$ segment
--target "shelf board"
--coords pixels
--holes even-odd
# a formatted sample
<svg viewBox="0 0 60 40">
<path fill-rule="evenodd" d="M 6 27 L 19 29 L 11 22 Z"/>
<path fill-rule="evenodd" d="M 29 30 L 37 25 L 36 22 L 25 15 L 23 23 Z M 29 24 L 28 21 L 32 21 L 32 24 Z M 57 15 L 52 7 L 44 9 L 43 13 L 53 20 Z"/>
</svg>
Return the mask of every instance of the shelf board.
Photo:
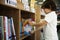
<svg viewBox="0 0 60 40">
<path fill-rule="evenodd" d="M 21 11 L 26 12 L 33 14 L 36 14 L 30 11 L 25 10 L 21 10 Z"/>
<path fill-rule="evenodd" d="M 31 31 L 31 34 L 29 35 L 24 35 L 24 33 L 22 34 L 21 39 L 22 40 L 33 34 L 34 34 L 35 31 Z"/>
<path fill-rule="evenodd" d="M 22 34 L 21 39 L 22 40 L 28 37 L 30 35 L 26 35 Z M 31 32 L 31 35 L 35 33 L 37 31 L 41 29 L 41 27 L 36 30 L 32 30 Z"/>
<path fill-rule="evenodd" d="M 16 7 L 8 4 L 4 4 L 0 3 L 0 7 L 3 8 L 14 9 L 19 9 Z"/>
<path fill-rule="evenodd" d="M 28 37 L 30 35 L 26 35 L 22 34 L 21 40 L 22 40 Z"/>
</svg>

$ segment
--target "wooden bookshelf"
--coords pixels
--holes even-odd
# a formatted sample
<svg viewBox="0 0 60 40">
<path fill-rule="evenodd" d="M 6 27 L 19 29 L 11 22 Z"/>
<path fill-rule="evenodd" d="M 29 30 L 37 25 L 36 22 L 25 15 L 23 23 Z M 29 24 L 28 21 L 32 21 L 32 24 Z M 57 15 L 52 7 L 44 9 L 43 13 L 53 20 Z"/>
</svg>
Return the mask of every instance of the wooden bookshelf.
<svg viewBox="0 0 60 40">
<path fill-rule="evenodd" d="M 34 13 L 20 9 L 20 8 L 14 6 L 8 5 L 4 3 L 4 0 L 2 0 L 0 1 L 0 16 L 8 16 L 8 17 L 13 17 L 13 21 L 14 21 L 14 27 L 15 27 L 16 37 L 17 39 L 16 40 L 22 40 L 28 37 L 28 36 L 22 36 L 22 38 L 20 38 L 20 21 L 21 21 L 21 17 L 24 16 L 25 14 L 28 14 L 26 15 L 26 18 L 27 16 L 29 17 L 30 15 L 34 15 Z M 29 16 L 28 15 L 29 15 Z M 33 40 L 33 39 L 32 40 Z"/>
<path fill-rule="evenodd" d="M 5 5 L 2 8 L 0 4 L 0 15 L 2 15 L 2 16 L 9 16 L 9 17 L 13 17 L 13 20 L 14 20 L 15 31 L 16 31 L 16 38 L 17 38 L 17 40 L 20 40 L 20 36 L 19 36 L 20 35 L 18 30 L 19 30 L 19 21 L 20 21 L 19 16 L 20 16 L 19 10 L 18 9 L 15 9 L 15 8 L 12 7 L 12 8 L 9 7 L 5 7 Z M 12 9 L 12 8 L 14 8 Z M 18 16 L 16 17 L 16 16 Z"/>
<path fill-rule="evenodd" d="M 23 34 L 23 36 L 22 37 L 20 37 L 20 22 L 21 22 L 21 18 L 27 18 L 28 19 L 28 18 L 35 18 L 35 13 L 33 13 L 29 11 L 24 10 L 20 9 L 21 7 L 19 8 L 19 7 L 17 7 L 17 6 L 15 7 L 15 6 L 8 5 L 4 3 L 4 0 L 2 0 L 0 1 L 0 17 L 2 15 L 3 16 L 13 17 L 13 21 L 14 21 L 14 27 L 15 27 L 16 37 L 17 39 L 16 40 L 37 40 L 37 38 L 36 37 L 37 35 L 36 34 L 40 34 L 35 32 L 36 30 L 35 31 L 32 31 L 32 33 L 31 36 L 26 35 L 26 36 Z M 23 4 L 22 7 L 23 7 Z M 39 32 L 39 31 L 36 31 Z M 37 13 L 37 12 L 36 12 Z M 39 19 L 38 20 L 39 20 Z M 36 35 L 36 36 L 35 35 Z"/>
</svg>

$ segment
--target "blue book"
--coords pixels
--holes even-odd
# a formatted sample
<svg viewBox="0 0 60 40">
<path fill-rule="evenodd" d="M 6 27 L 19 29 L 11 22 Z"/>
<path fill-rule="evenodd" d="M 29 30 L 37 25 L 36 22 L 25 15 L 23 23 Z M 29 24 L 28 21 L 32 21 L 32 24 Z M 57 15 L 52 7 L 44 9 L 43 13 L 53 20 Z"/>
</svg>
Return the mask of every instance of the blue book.
<svg viewBox="0 0 60 40">
<path fill-rule="evenodd" d="M 10 20 L 10 24 L 12 36 L 13 39 L 14 37 L 14 40 L 16 40 L 16 35 L 14 25 L 13 18 L 11 16 Z"/>
<path fill-rule="evenodd" d="M 8 4 L 13 5 L 11 6 L 16 6 L 17 5 L 17 1 L 15 0 L 8 0 Z"/>
</svg>

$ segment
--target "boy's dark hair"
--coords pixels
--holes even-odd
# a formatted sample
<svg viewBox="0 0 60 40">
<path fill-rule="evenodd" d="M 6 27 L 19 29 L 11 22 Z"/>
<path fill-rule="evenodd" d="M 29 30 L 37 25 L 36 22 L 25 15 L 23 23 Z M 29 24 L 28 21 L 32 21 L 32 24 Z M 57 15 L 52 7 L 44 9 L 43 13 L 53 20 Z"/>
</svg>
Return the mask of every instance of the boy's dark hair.
<svg viewBox="0 0 60 40">
<path fill-rule="evenodd" d="M 46 0 L 42 5 L 41 9 L 42 8 L 44 9 L 47 8 L 53 10 L 51 11 L 56 11 L 56 6 L 54 2 L 55 1 L 50 0 Z"/>
</svg>

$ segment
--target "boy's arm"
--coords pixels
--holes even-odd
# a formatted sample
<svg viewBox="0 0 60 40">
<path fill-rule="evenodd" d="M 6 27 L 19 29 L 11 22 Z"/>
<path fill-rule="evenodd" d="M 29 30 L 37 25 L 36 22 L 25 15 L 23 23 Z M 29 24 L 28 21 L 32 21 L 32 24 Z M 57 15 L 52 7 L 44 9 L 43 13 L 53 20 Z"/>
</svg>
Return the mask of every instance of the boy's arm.
<svg viewBox="0 0 60 40">
<path fill-rule="evenodd" d="M 39 20 L 41 21 L 38 23 L 34 23 L 29 21 L 29 24 L 32 26 L 43 26 L 47 24 L 47 21 L 43 20 Z"/>
</svg>

